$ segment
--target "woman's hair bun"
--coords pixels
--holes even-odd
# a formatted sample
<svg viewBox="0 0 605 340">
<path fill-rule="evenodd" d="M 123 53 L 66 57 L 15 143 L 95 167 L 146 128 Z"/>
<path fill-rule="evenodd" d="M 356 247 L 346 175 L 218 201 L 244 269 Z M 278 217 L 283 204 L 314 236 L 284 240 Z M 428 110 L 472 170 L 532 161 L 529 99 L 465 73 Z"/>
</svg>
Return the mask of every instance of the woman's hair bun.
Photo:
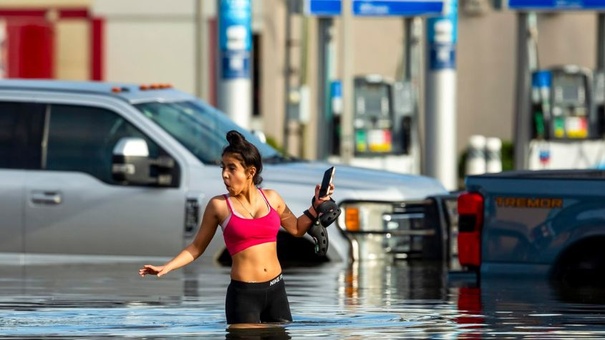
<svg viewBox="0 0 605 340">
<path fill-rule="evenodd" d="M 227 133 L 226 138 L 230 145 L 240 145 L 245 144 L 246 140 L 244 136 L 236 130 L 232 130 Z"/>
</svg>

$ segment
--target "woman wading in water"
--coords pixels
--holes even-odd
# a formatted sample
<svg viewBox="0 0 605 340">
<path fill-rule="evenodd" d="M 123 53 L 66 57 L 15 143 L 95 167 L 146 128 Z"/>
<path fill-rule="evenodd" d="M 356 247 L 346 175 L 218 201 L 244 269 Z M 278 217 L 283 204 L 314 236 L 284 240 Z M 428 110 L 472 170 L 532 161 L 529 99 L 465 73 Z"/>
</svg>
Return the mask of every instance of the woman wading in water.
<svg viewBox="0 0 605 340">
<path fill-rule="evenodd" d="M 232 258 L 231 281 L 227 289 L 225 308 L 227 323 L 232 324 L 274 322 L 290 322 L 292 319 L 281 266 L 278 259 L 276 241 L 278 232 L 281 227 L 294 236 L 301 237 L 308 231 L 318 214 L 316 209 L 322 202 L 329 201 L 335 186 L 331 184 L 326 197 L 318 197 L 320 185 L 316 185 L 312 204 L 304 214 L 296 217 L 276 190 L 258 188 L 262 181 L 261 173 L 263 168 L 260 152 L 237 131 L 231 131 L 225 136 L 229 144 L 224 148 L 222 156 L 222 178 L 228 193 L 214 197 L 207 203 L 199 230 L 192 243 L 187 246 L 175 257 L 163 265 L 145 265 L 138 271 L 141 276 L 150 275 L 163 276 L 171 271 L 189 264 L 203 254 L 219 226 L 222 228 L 225 244 Z"/>
</svg>

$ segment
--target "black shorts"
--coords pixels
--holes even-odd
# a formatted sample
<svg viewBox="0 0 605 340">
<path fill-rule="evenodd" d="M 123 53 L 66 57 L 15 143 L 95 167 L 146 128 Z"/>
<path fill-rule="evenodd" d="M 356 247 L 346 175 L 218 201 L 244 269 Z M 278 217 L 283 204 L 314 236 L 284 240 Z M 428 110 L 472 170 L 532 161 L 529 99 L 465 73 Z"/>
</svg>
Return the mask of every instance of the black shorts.
<svg viewBox="0 0 605 340">
<path fill-rule="evenodd" d="M 260 283 L 249 283 L 233 280 L 229 284 L 227 291 L 225 307 L 227 324 L 248 323 L 275 322 L 291 322 L 292 320 L 289 304 L 282 275 L 282 273 L 275 278 L 269 281 Z"/>
</svg>

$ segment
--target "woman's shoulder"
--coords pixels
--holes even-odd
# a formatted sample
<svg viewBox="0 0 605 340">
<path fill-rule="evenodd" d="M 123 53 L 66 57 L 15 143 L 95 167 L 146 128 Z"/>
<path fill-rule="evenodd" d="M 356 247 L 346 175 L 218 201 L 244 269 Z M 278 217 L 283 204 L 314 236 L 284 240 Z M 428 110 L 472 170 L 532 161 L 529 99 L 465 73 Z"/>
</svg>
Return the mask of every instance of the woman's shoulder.
<svg viewBox="0 0 605 340">
<path fill-rule="evenodd" d="M 223 203 L 226 199 L 226 196 L 228 196 L 228 194 L 218 194 L 220 195 L 216 195 L 211 198 L 210 201 L 223 201 Z"/>
<path fill-rule="evenodd" d="M 207 205 L 207 209 L 208 211 L 214 213 L 221 221 L 229 212 L 228 205 L 226 201 L 227 199 L 225 195 L 216 195 L 209 200 Z"/>
<path fill-rule="evenodd" d="M 259 189 L 267 198 L 271 197 L 275 197 L 280 195 L 275 190 L 267 188 L 259 188 Z"/>
<path fill-rule="evenodd" d="M 223 194 L 219 195 L 217 195 L 212 197 L 208 202 L 208 206 L 214 207 L 215 208 L 224 206 L 227 199 L 227 195 Z"/>
<path fill-rule="evenodd" d="M 280 195 L 276 190 L 265 188 L 260 188 L 260 189 L 271 204 L 271 205 L 276 206 L 282 203 L 283 201 L 282 197 Z"/>
</svg>

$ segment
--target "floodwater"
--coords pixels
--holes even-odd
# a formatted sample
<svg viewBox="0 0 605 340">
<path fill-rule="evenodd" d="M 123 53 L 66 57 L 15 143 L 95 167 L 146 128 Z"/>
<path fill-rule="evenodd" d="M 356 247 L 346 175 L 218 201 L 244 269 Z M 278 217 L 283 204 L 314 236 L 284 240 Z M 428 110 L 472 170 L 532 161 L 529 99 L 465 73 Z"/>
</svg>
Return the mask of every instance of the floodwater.
<svg viewBox="0 0 605 340">
<path fill-rule="evenodd" d="M 391 339 L 414 338 L 448 339 L 457 338 L 605 338 L 605 293 L 598 289 L 567 289 L 553 288 L 546 282 L 515 279 L 485 281 L 478 287 L 470 282 L 453 282 L 441 264 L 396 262 L 392 263 L 373 262 L 350 265 L 341 263 L 307 267 L 284 268 L 284 276 L 290 300 L 294 322 L 283 325 L 265 325 L 261 328 L 228 329 L 224 316 L 224 297 L 229 278 L 229 268 L 200 261 L 160 279 L 153 277 L 140 278 L 136 273 L 143 261 L 109 263 L 43 263 L 24 265 L 0 265 L 0 338 L 94 338 L 105 337 L 237 339 L 361 339 L 374 338 Z"/>
</svg>

